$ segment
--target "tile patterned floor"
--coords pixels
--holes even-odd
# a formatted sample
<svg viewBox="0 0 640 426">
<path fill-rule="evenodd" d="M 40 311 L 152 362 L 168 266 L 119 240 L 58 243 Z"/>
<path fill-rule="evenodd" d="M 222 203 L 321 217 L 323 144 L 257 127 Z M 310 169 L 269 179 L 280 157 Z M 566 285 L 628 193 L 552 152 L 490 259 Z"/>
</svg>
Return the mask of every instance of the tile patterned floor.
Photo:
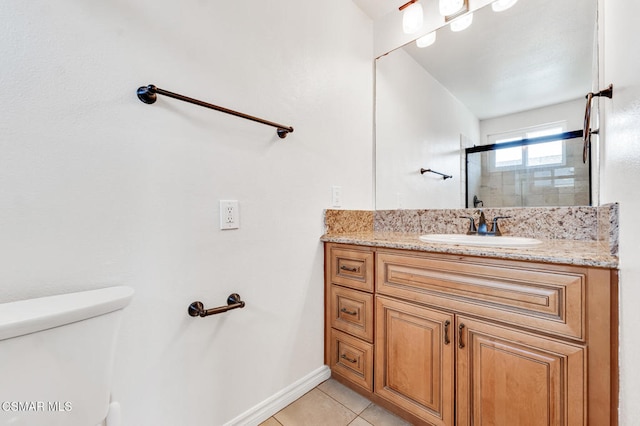
<svg viewBox="0 0 640 426">
<path fill-rule="evenodd" d="M 329 379 L 301 397 L 264 422 L 259 426 L 393 426 L 411 426 L 409 423 L 371 402 L 367 399 L 334 380 Z"/>
</svg>

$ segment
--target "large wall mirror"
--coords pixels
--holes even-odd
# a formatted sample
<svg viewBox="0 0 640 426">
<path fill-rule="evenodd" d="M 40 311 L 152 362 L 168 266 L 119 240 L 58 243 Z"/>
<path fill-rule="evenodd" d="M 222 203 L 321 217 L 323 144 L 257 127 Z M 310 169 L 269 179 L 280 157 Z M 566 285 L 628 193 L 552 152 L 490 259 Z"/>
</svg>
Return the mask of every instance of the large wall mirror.
<svg viewBox="0 0 640 426">
<path fill-rule="evenodd" d="M 412 42 L 376 59 L 376 209 L 460 208 L 477 206 L 492 207 L 508 206 L 589 205 L 594 198 L 591 182 L 595 180 L 589 162 L 582 163 L 582 131 L 585 109 L 585 96 L 597 83 L 597 0 L 520 0 L 507 11 L 493 12 L 491 4 L 474 12 L 472 25 L 463 31 L 453 33 L 448 25 L 437 30 L 435 43 L 422 49 Z"/>
</svg>

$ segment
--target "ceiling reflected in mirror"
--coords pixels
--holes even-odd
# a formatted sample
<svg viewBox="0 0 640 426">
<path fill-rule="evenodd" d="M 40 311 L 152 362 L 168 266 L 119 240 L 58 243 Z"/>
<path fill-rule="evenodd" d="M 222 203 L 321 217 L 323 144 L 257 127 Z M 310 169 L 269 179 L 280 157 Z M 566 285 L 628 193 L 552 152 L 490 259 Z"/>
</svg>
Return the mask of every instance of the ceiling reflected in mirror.
<svg viewBox="0 0 640 426">
<path fill-rule="evenodd" d="M 413 42 L 402 48 L 479 118 L 485 119 L 560 103 L 583 96 L 591 86 L 593 71 L 593 48 L 595 33 L 595 9 L 589 1 L 579 0 L 558 1 L 540 0 L 521 0 L 507 10 L 495 13 L 492 7 L 487 7 L 475 12 L 472 25 L 464 31 L 457 33 L 446 27 L 437 30 L 437 42 L 425 48 L 420 48 Z"/>
</svg>

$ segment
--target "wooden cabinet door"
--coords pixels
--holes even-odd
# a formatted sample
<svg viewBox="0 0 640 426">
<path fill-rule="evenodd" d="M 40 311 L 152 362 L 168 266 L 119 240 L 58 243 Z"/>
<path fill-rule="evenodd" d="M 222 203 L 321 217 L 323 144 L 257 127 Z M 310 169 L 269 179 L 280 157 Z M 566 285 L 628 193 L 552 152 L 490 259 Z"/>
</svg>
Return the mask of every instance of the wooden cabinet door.
<svg viewBox="0 0 640 426">
<path fill-rule="evenodd" d="M 564 343 L 526 333 L 502 326 L 494 325 L 460 316 L 456 320 L 457 356 L 457 425 L 506 425 L 533 426 L 562 425 L 566 426 L 585 425 L 586 371 L 586 350 L 583 346 Z"/>
<path fill-rule="evenodd" d="M 434 425 L 452 425 L 454 412 L 454 352 L 453 315 L 413 304 L 379 296 L 376 299 L 376 332 L 374 385 L 376 394 Z"/>
</svg>

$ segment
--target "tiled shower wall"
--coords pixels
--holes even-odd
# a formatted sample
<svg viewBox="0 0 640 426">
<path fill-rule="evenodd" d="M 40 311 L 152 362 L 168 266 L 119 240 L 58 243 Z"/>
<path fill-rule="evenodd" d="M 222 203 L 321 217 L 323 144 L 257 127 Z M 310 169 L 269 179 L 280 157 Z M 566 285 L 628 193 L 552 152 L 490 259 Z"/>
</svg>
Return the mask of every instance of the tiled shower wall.
<svg viewBox="0 0 640 426">
<path fill-rule="evenodd" d="M 467 161 L 469 186 L 468 187 L 469 207 L 473 207 L 472 200 L 475 194 L 483 203 L 483 207 L 510 207 L 559 206 L 582 206 L 590 204 L 589 193 L 590 195 L 589 166 L 582 162 L 582 141 L 575 139 L 565 141 L 565 163 L 561 165 L 520 168 L 504 168 L 496 169 L 493 165 L 493 156 L 496 151 L 490 151 L 470 154 Z"/>
</svg>

